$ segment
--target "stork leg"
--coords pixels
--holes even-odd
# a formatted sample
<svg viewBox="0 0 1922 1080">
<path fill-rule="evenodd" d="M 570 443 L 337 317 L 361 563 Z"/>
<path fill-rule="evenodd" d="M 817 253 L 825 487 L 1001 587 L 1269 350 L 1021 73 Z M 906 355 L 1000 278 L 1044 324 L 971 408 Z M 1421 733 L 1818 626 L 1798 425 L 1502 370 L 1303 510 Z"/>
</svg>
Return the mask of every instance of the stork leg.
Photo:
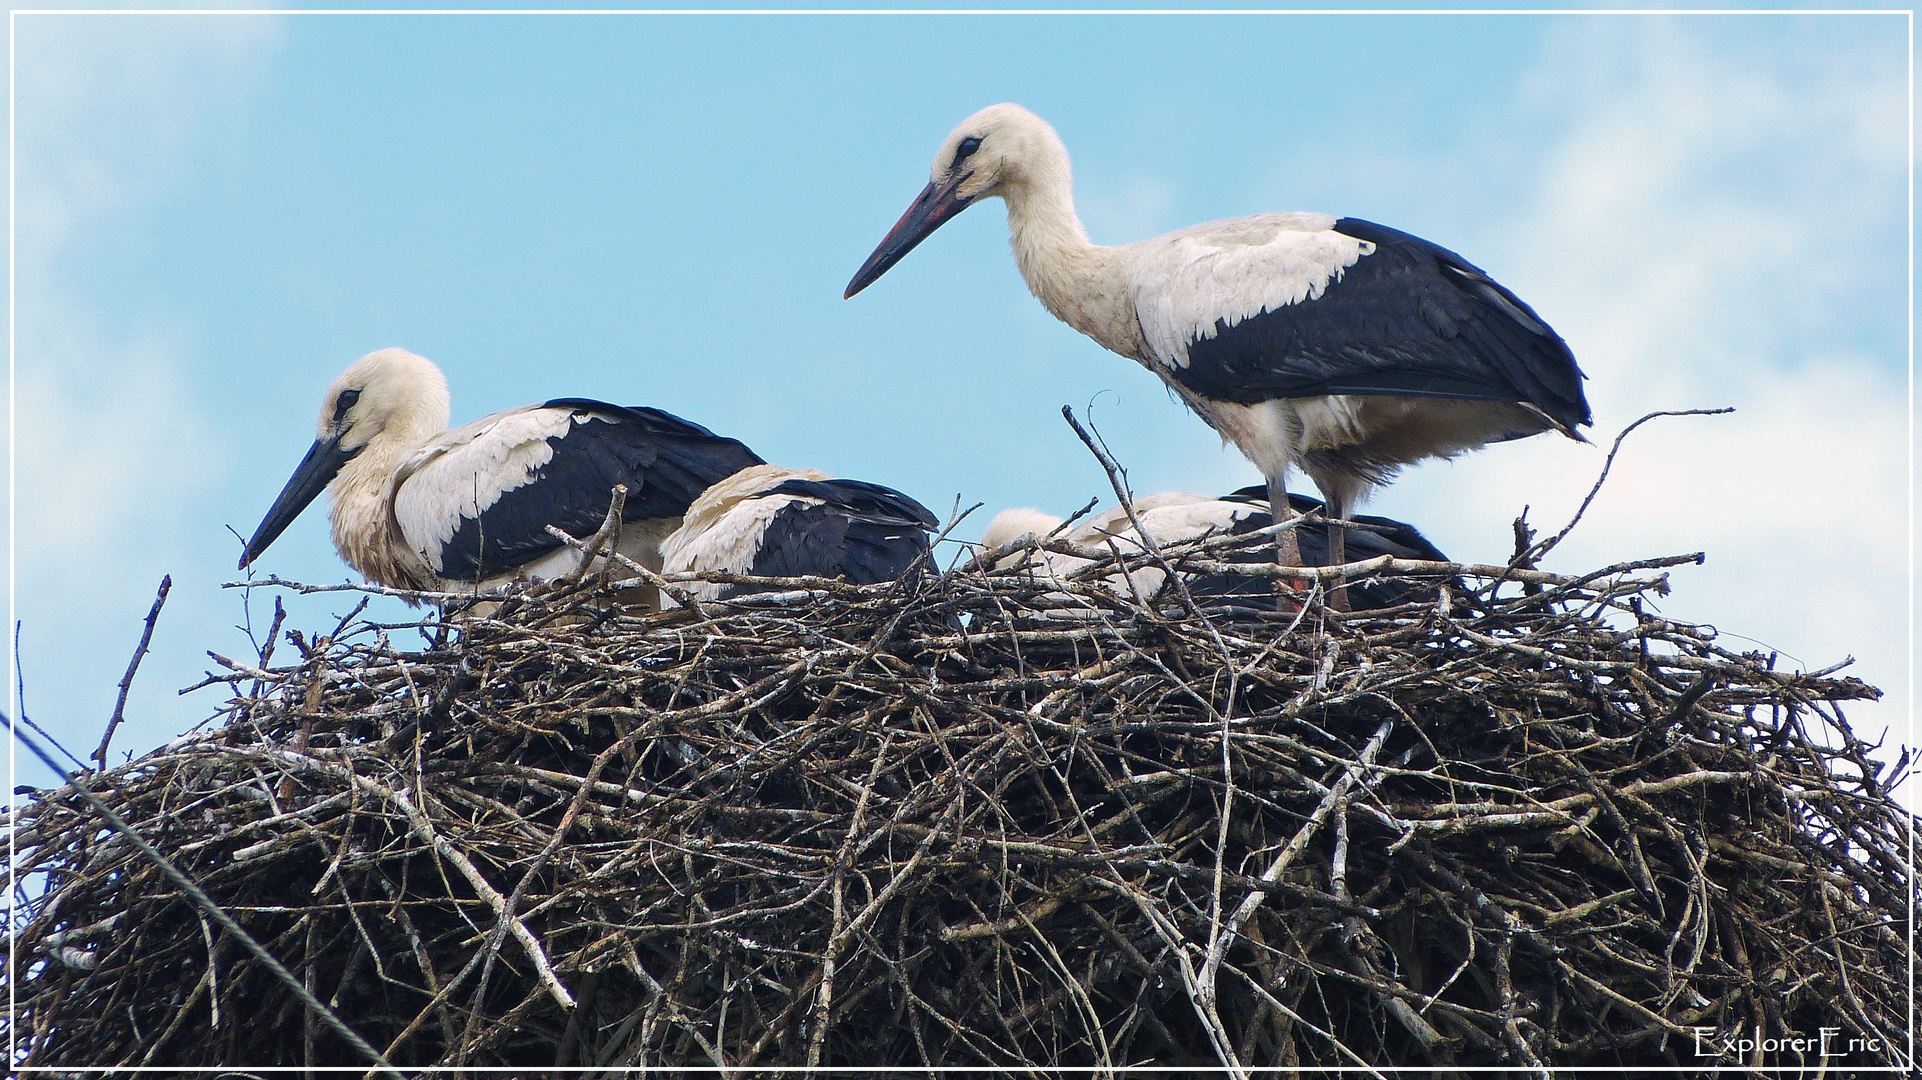
<svg viewBox="0 0 1922 1080">
<path fill-rule="evenodd" d="M 1335 566 L 1345 563 L 1345 529 L 1333 522 L 1347 519 L 1348 507 L 1336 499 L 1327 499 L 1325 506 L 1331 520 L 1327 526 L 1328 534 L 1328 565 Z M 1350 603 L 1346 590 L 1346 578 L 1337 578 L 1330 582 L 1330 604 L 1334 610 L 1344 612 L 1351 611 Z"/>
<path fill-rule="evenodd" d="M 1289 503 L 1282 475 L 1266 478 L 1272 519 L 1278 525 L 1296 517 Z M 1297 568 L 1304 565 L 1295 528 L 1276 533 L 1276 561 L 1279 566 Z M 1278 609 L 1288 613 L 1298 609 L 1298 602 L 1289 598 L 1288 593 L 1306 591 L 1306 584 L 1277 578 L 1275 592 Z"/>
</svg>

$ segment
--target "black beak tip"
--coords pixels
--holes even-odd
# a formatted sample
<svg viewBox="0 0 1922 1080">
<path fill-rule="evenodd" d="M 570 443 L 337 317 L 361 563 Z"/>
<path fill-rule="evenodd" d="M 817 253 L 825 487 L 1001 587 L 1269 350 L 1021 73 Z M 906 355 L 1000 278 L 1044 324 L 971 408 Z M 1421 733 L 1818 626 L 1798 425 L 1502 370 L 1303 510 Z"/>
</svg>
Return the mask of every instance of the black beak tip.
<svg viewBox="0 0 1922 1080">
<path fill-rule="evenodd" d="M 344 464 L 358 453 L 360 448 L 343 450 L 339 444 L 339 436 L 321 438 L 313 444 L 243 549 L 237 568 L 245 571 L 326 488 Z"/>
</svg>

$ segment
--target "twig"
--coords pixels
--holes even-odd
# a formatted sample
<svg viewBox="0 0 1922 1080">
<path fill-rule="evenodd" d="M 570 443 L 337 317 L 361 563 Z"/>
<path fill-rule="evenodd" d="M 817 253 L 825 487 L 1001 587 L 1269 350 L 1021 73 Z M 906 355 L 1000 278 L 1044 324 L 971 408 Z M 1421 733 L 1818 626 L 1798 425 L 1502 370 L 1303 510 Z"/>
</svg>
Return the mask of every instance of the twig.
<svg viewBox="0 0 1922 1080">
<path fill-rule="evenodd" d="M 1213 625 L 1194 599 L 1181 576 L 1162 556 L 1159 545 L 1142 525 L 1133 505 L 1132 498 L 1119 465 L 1075 417 L 1070 406 L 1063 405 L 1063 417 L 1095 457 L 1108 477 L 1120 504 L 1134 528 L 1144 550 L 1166 576 L 1166 581 L 1175 588 L 1186 609 L 1213 633 Z"/>
<path fill-rule="evenodd" d="M 1714 409 L 1695 409 L 1651 412 L 1628 425 L 1616 436 L 1598 477 L 1569 522 L 1553 536 L 1534 545 L 1515 557 L 1511 564 L 1515 568 L 1539 564 L 1540 560 L 1566 537 L 1579 522 L 1607 479 L 1614 460 L 1627 436 L 1643 424 L 1660 417 L 1723 415 L 1734 412 L 1732 406 Z"/>
<path fill-rule="evenodd" d="M 171 575 L 165 575 L 159 585 L 156 597 L 146 617 L 143 634 L 126 670 L 118 685 L 118 695 L 113 713 L 107 725 L 100 744 L 92 756 L 98 764 L 99 771 L 105 771 L 108 748 L 112 735 L 124 718 L 124 709 L 132 682 L 142 659 L 147 652 L 158 616 L 171 588 Z"/>
<path fill-rule="evenodd" d="M 277 751 L 268 755 L 292 768 L 324 772 L 388 801 L 401 809 L 414 833 L 457 869 L 521 945 L 536 969 L 542 984 L 562 1008 L 573 1008 L 573 997 L 553 974 L 551 963 L 539 941 L 508 909 L 505 898 L 491 885 L 467 856 L 444 838 L 405 794 L 363 776 L 345 771 L 313 757 Z"/>
<path fill-rule="evenodd" d="M 675 600 L 677 604 L 695 613 L 697 618 L 706 619 L 707 615 L 700 602 L 686 591 L 675 587 L 672 581 L 651 570 L 618 551 L 610 551 L 606 553 L 610 563 L 617 563 L 634 574 L 643 582 Z M 551 524 L 544 527 L 546 532 L 572 547 L 585 553 L 587 545 Z M 677 575 L 674 580 L 679 580 L 681 576 Z"/>
<path fill-rule="evenodd" d="M 602 524 L 580 550 L 580 560 L 575 570 L 569 577 L 570 581 L 577 582 L 583 579 L 594 560 L 604 550 L 618 550 L 619 538 L 623 521 L 624 507 L 628 491 L 625 484 L 614 484 L 610 491 L 610 502 Z M 610 559 L 604 566 L 613 565 Z"/>
<path fill-rule="evenodd" d="M 31 719 L 26 712 L 24 697 L 24 670 L 20 656 L 20 641 L 22 634 L 22 622 L 16 621 L 14 639 L 14 653 L 16 676 L 16 700 L 19 719 L 83 771 L 91 768 Z"/>
<path fill-rule="evenodd" d="M 1372 763 L 1394 725 L 1393 718 L 1382 721 L 1351 767 L 1347 767 L 1339 779 L 1260 877 L 1263 882 L 1276 881 L 1299 854 L 1342 799 L 1362 778 L 1364 772 Z M 1256 911 L 1267 897 L 1266 891 L 1251 890 L 1229 919 L 1222 933 L 1209 947 L 1197 980 L 1202 987 L 1212 987 L 1215 975 L 1241 927 Z"/>
</svg>

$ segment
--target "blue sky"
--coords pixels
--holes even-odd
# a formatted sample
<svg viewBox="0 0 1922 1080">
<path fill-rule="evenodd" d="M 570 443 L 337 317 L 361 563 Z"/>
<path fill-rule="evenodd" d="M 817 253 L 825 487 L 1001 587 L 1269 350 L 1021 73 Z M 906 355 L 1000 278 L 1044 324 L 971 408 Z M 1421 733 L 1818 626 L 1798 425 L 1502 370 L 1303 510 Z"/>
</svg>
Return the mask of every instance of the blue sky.
<svg viewBox="0 0 1922 1080">
<path fill-rule="evenodd" d="M 219 707 L 215 691 L 177 696 L 209 666 L 204 651 L 246 654 L 230 527 L 248 534 L 309 442 L 320 391 L 359 354 L 399 344 L 440 362 L 454 391 L 454 421 L 557 395 L 661 406 L 746 441 L 771 460 L 899 486 L 944 513 L 957 497 L 986 503 L 963 536 L 1011 504 L 1064 512 L 1105 491 L 1105 480 L 1057 415 L 1061 404 L 1088 407 L 1140 490 L 1228 491 L 1258 476 L 1141 370 L 1056 323 L 1027 293 L 1011 263 L 998 204 L 965 213 L 854 301 L 839 298 L 846 280 L 920 187 L 941 136 L 982 104 L 1018 100 L 1055 123 L 1073 155 L 1080 212 L 1097 242 L 1124 243 L 1197 221 L 1263 210 L 1319 210 L 1377 220 L 1455 248 L 1523 296 L 1568 338 L 1589 376 L 1598 442 L 1650 409 L 1736 405 L 1735 417 L 1661 421 L 1632 436 L 1610 487 L 1550 565 L 1565 569 L 1703 548 L 1710 564 L 1680 571 L 1665 610 L 1822 667 L 1850 654 L 1891 699 L 1851 713 L 1859 726 L 1908 738 L 1907 24 L 1901 16 L 522 17 L 16 16 L 15 606 L 27 713 L 83 756 L 95 745 L 161 574 L 176 582 L 115 746 L 138 753 L 180 733 Z M 1544 437 L 1412 470 L 1368 509 L 1415 522 L 1458 559 L 1498 560 L 1522 505 L 1544 527 L 1565 521 L 1602 462 L 1600 450 Z M 260 570 L 310 581 L 346 580 L 318 505 L 269 551 Z M 324 627 L 348 602 L 324 596 L 290 603 L 290 626 Z"/>
</svg>

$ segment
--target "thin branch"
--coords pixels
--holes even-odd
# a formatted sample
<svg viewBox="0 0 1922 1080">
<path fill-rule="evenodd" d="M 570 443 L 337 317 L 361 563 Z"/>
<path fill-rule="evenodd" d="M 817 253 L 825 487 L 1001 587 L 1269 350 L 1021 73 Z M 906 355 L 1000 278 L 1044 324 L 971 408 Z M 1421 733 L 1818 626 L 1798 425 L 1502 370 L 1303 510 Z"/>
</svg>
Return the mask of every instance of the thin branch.
<svg viewBox="0 0 1922 1080">
<path fill-rule="evenodd" d="M 1660 417 L 1705 416 L 1729 414 L 1735 411 L 1733 406 L 1713 409 L 1696 409 L 1653 412 L 1643 416 L 1627 426 L 1617 435 L 1596 480 L 1569 522 L 1553 536 L 1536 544 L 1514 558 L 1511 565 L 1515 567 L 1533 566 L 1568 535 L 1579 522 L 1606 481 L 1615 458 L 1628 435 L 1647 422 Z M 1518 518 L 1518 533 L 1521 526 Z"/>
<path fill-rule="evenodd" d="M 158 616 L 171 588 L 171 575 L 165 575 L 159 585 L 155 599 L 146 618 L 142 636 L 126 670 L 118 685 L 118 694 L 114 710 L 103 734 L 103 738 L 93 755 L 99 771 L 105 771 L 109 744 L 115 730 L 124 719 L 124 710 L 131 685 L 142 659 L 148 650 Z"/>
</svg>

